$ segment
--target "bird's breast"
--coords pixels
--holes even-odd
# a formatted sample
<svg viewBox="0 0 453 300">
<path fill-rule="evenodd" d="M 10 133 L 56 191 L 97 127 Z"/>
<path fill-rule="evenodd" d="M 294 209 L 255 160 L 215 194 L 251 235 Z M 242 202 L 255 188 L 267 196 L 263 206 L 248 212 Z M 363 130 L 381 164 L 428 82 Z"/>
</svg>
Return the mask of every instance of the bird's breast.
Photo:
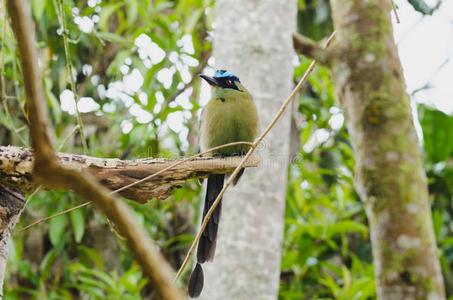
<svg viewBox="0 0 453 300">
<path fill-rule="evenodd" d="M 223 100 L 215 98 L 209 101 L 202 115 L 201 126 L 201 142 L 202 150 L 204 151 L 210 148 L 234 142 L 244 141 L 245 142 L 253 142 L 256 136 L 258 129 L 258 120 L 255 105 L 251 99 L 223 99 Z M 237 154 L 245 151 L 249 148 L 246 146 L 237 146 L 217 151 L 213 154 L 222 154 L 226 155 Z"/>
</svg>

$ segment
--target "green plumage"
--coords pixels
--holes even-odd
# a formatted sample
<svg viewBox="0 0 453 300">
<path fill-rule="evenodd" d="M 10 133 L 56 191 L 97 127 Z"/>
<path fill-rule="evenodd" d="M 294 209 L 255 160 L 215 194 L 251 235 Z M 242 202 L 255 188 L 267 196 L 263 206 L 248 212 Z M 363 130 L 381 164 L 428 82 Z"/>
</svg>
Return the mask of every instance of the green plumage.
<svg viewBox="0 0 453 300">
<path fill-rule="evenodd" d="M 229 143 L 242 141 L 247 142 L 253 142 L 258 132 L 258 118 L 256 108 L 251 95 L 240 83 L 235 83 L 240 90 L 228 89 L 217 87 L 213 87 L 212 98 L 203 111 L 201 123 L 201 145 L 202 151 L 218 146 Z M 228 156 L 241 154 L 247 151 L 249 147 L 245 145 L 241 146 L 234 146 L 218 150 L 213 153 L 215 155 Z"/>
</svg>

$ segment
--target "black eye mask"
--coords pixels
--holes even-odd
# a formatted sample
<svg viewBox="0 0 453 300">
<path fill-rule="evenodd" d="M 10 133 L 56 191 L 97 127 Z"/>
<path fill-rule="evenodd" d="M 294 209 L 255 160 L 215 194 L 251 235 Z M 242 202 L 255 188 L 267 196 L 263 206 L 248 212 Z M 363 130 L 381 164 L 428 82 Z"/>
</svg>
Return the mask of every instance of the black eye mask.
<svg viewBox="0 0 453 300">
<path fill-rule="evenodd" d="M 236 81 L 239 81 L 237 77 L 230 76 L 232 77 L 225 77 L 215 78 L 218 83 L 218 86 L 224 88 L 228 88 L 240 91 L 236 84 Z"/>
</svg>

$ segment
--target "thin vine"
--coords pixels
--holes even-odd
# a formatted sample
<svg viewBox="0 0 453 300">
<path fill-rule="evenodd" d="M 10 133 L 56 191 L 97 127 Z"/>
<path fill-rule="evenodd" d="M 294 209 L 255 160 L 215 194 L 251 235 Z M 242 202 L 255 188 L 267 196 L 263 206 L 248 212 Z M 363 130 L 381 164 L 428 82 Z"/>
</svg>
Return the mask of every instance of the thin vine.
<svg viewBox="0 0 453 300">
<path fill-rule="evenodd" d="M 62 32 L 63 42 L 66 61 L 66 66 L 69 78 L 71 90 L 74 96 L 75 102 L 75 108 L 77 121 L 84 154 L 88 153 L 87 152 L 87 146 L 86 139 L 83 122 L 81 116 L 78 106 L 79 96 L 76 89 L 76 85 L 73 74 L 74 70 L 69 49 L 68 34 L 66 23 L 66 19 L 64 9 L 63 0 L 53 0 L 54 5 L 56 9 L 57 15 Z"/>
</svg>

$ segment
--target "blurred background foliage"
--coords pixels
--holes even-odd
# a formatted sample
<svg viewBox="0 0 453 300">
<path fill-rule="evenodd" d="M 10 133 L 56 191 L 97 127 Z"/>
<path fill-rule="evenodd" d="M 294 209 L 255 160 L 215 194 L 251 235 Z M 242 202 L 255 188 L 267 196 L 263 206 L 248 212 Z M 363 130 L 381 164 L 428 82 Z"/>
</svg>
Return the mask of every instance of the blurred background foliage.
<svg viewBox="0 0 453 300">
<path fill-rule="evenodd" d="M 104 157 L 136 158 L 143 157 L 172 157 L 189 155 L 197 151 L 197 123 L 201 105 L 206 99 L 206 90 L 199 82 L 197 74 L 212 69 L 214 62 L 211 56 L 213 0 L 144 1 L 58 0 L 31 0 L 49 109 L 57 147 L 61 151 Z M 289 170 L 284 247 L 281 268 L 280 299 L 372 299 L 376 297 L 371 250 L 365 213 L 353 185 L 354 158 L 342 112 L 335 104 L 333 88 L 328 71 L 320 66 L 310 78 L 293 114 L 293 123 L 298 140 Z M 79 200 L 72 192 L 35 190 L 28 198 L 27 207 L 14 233 L 11 243 L 5 299 L 153 299 L 153 291 L 122 239 L 104 216 L 92 207 L 72 211 L 23 231 L 19 229 L 32 222 L 79 204 Z M 427 106 L 417 105 L 437 241 L 448 294 L 453 298 L 453 117 Z M 194 235 L 197 221 L 200 186 L 197 181 L 191 181 L 165 201 L 152 200 L 143 206 L 128 200 L 137 217 L 160 247 L 175 269 L 179 266 Z M 0 139 L 2 145 L 29 146 L 24 93 L 16 46 L 2 3 L 0 19 L 1 75 Z M 318 41 L 332 31 L 328 0 L 299 0 L 298 31 Z M 295 69 L 294 80 L 298 80 L 310 62 L 299 56 Z M 86 138 L 86 148 L 81 141 L 82 129 Z"/>
</svg>

